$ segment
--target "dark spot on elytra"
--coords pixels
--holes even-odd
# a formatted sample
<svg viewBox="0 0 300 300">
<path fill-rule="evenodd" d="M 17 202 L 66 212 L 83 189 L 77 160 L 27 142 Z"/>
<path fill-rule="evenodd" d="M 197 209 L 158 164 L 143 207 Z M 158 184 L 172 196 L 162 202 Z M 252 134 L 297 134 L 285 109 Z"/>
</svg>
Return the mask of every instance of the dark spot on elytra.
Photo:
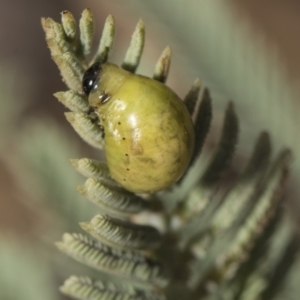
<svg viewBox="0 0 300 300">
<path fill-rule="evenodd" d="M 123 179 L 123 181 L 126 181 L 126 179 Z"/>
<path fill-rule="evenodd" d="M 118 125 L 121 125 L 121 122 L 118 122 Z"/>
<path fill-rule="evenodd" d="M 126 154 L 125 152 L 125 156 L 128 156 L 127 152 Z"/>
<path fill-rule="evenodd" d="M 125 170 L 129 171 L 131 169 L 128 168 Z"/>
<path fill-rule="evenodd" d="M 124 137 L 121 139 L 126 140 L 126 138 Z"/>
</svg>

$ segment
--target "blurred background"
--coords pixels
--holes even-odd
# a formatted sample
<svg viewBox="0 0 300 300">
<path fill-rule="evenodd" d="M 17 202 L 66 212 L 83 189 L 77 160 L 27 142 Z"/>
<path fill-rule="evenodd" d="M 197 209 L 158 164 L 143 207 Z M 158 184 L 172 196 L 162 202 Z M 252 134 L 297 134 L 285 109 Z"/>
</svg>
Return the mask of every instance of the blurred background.
<svg viewBox="0 0 300 300">
<path fill-rule="evenodd" d="M 64 231 L 77 230 L 77 223 L 93 216 L 92 207 L 75 192 L 75 186 L 83 181 L 73 170 L 68 161 L 69 158 L 91 157 L 99 158 L 100 154 L 85 145 L 69 126 L 63 115 L 64 109 L 53 96 L 56 91 L 66 90 L 56 67 L 50 58 L 40 23 L 41 17 L 51 17 L 59 22 L 61 10 L 70 10 L 78 20 L 82 10 L 88 6 L 93 12 L 96 20 L 96 46 L 100 37 L 105 18 L 111 13 L 115 17 L 117 29 L 112 61 L 120 63 L 129 44 L 131 35 L 138 20 L 142 18 L 146 25 L 146 43 L 143 57 L 138 73 L 151 76 L 156 61 L 165 47 L 169 44 L 174 52 L 168 84 L 183 98 L 194 79 L 198 76 L 210 89 L 213 97 L 214 117 L 210 138 L 210 146 L 218 138 L 224 110 L 229 100 L 233 100 L 240 119 L 240 140 L 234 164 L 235 169 L 245 161 L 256 137 L 262 129 L 271 132 L 275 152 L 284 147 L 290 147 L 294 154 L 294 164 L 286 197 L 287 209 L 297 223 L 299 211 L 300 146 L 299 137 L 300 119 L 300 107 L 298 83 L 300 78 L 300 2 L 295 0 L 278 1 L 210 0 L 154 0 L 148 1 L 134 0 L 40 1 L 32 0 L 28 2 L 19 0 L 9 1 L 0 0 L 0 104 L 0 178 L 1 190 L 0 213 L 0 266 L 7 266 L 0 276 L 0 299 L 62 299 L 56 288 L 77 266 L 72 264 L 58 273 L 57 268 L 63 258 L 53 246 L 53 241 L 58 240 Z M 17 283 L 23 286 L 17 290 L 12 289 Z"/>
</svg>

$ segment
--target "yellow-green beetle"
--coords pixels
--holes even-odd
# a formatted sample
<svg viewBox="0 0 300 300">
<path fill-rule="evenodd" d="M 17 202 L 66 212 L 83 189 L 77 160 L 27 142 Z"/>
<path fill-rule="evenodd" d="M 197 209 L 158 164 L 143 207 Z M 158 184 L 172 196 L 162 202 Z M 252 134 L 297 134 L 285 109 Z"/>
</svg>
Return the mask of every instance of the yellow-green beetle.
<svg viewBox="0 0 300 300">
<path fill-rule="evenodd" d="M 194 129 L 191 118 L 182 100 L 167 86 L 157 81 L 147 77 L 133 74 L 111 63 L 95 63 L 86 72 L 83 79 L 83 89 L 88 97 L 89 104 L 94 108 L 104 129 L 105 137 L 105 150 L 108 167 L 112 177 L 125 188 L 136 193 L 152 193 L 167 188 L 181 177 L 189 164 L 194 147 Z"/>
</svg>

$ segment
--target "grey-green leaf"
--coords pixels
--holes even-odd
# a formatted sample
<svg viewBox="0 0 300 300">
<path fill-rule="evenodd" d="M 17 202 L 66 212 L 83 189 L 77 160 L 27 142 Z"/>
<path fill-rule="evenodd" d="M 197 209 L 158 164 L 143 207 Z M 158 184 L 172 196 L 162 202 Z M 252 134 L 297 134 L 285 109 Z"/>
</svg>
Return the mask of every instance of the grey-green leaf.
<svg viewBox="0 0 300 300">
<path fill-rule="evenodd" d="M 107 246 L 102 243 L 94 241 L 87 237 L 80 234 L 73 234 L 65 233 L 61 242 L 56 243 L 57 247 L 63 252 L 80 262 L 99 270 L 107 272 L 127 279 L 137 284 L 145 286 L 149 285 L 164 286 L 168 283 L 168 278 L 161 264 L 152 259 L 146 257 L 135 251 L 121 250 Z"/>
<path fill-rule="evenodd" d="M 131 42 L 129 47 L 126 53 L 123 64 L 122 63 L 122 68 L 130 72 L 134 73 L 136 70 L 139 64 L 141 56 L 143 51 L 145 38 L 145 26 L 143 21 L 139 19 L 139 21 L 132 36 Z"/>
<path fill-rule="evenodd" d="M 121 216 L 139 213 L 140 212 L 148 207 L 147 201 L 121 188 L 116 187 L 111 185 L 106 182 L 92 178 L 88 178 L 84 185 L 77 188 L 78 192 L 87 197 L 91 201 L 97 205 L 102 208 L 105 213 Z"/>
<path fill-rule="evenodd" d="M 99 280 L 93 280 L 88 277 L 84 277 L 72 276 L 65 281 L 63 286 L 60 287 L 60 291 L 66 295 L 73 297 L 71 298 L 86 300 L 109 300 L 113 299 L 124 300 L 163 300 L 166 298 L 164 296 L 155 292 L 147 292 L 136 289 L 128 284 L 126 285 L 117 285 L 111 282 L 106 282 Z"/>
<path fill-rule="evenodd" d="M 89 177 L 97 179 L 111 179 L 108 167 L 106 163 L 104 162 L 86 158 L 81 158 L 83 159 L 71 159 L 70 161 L 73 167 L 81 174 L 86 177 Z"/>
<path fill-rule="evenodd" d="M 100 125 L 97 123 L 98 122 L 87 115 L 83 113 L 79 113 L 67 112 L 69 113 L 65 113 L 65 115 L 67 119 L 74 129 L 79 135 L 80 137 L 93 147 L 101 149 L 103 148 L 104 140 L 104 132 Z"/>
<path fill-rule="evenodd" d="M 162 238 L 158 230 L 151 226 L 144 225 L 140 225 L 103 215 L 98 214 L 89 222 L 80 223 L 80 225 L 83 229 L 102 242 L 109 245 L 116 247 L 124 248 L 132 250 L 139 250 L 143 249 L 148 250 L 155 248 L 159 246 Z"/>
</svg>

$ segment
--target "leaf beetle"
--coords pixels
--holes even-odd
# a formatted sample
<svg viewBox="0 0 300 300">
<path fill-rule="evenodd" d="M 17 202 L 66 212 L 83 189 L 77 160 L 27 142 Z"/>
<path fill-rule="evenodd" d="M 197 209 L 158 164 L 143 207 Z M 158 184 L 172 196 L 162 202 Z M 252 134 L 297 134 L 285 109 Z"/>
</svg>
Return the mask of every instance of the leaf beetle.
<svg viewBox="0 0 300 300">
<path fill-rule="evenodd" d="M 90 106 L 94 108 L 105 134 L 105 153 L 111 176 L 122 186 L 130 191 L 138 193 L 151 193 L 165 189 L 178 180 L 185 171 L 191 159 L 194 147 L 194 128 L 191 118 L 183 101 L 168 87 L 164 84 L 148 77 L 131 73 L 111 63 L 94 63 L 85 73 L 83 79 L 83 91 L 87 95 Z"/>
</svg>

